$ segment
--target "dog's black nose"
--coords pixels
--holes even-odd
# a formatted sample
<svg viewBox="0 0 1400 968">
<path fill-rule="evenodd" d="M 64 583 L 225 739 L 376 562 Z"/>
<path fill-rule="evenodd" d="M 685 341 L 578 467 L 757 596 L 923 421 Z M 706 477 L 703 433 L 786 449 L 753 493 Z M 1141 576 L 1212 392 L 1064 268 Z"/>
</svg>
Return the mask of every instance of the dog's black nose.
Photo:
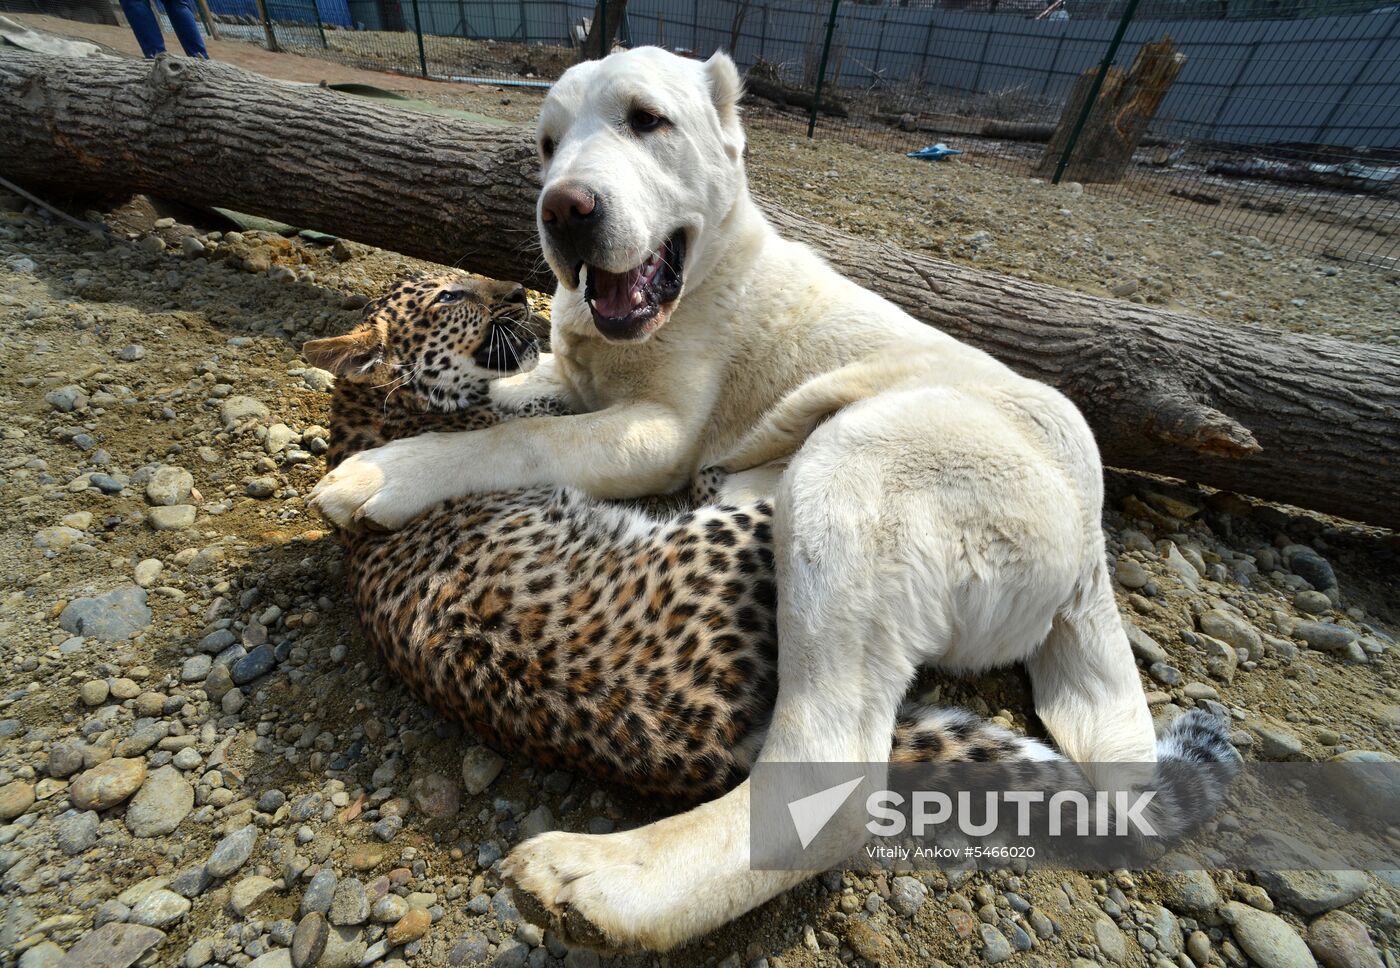
<svg viewBox="0 0 1400 968">
<path fill-rule="evenodd" d="M 597 195 L 582 186 L 571 184 L 562 184 L 549 189 L 541 201 L 541 220 L 552 229 L 567 231 L 581 223 L 598 219 L 601 209 Z"/>
</svg>

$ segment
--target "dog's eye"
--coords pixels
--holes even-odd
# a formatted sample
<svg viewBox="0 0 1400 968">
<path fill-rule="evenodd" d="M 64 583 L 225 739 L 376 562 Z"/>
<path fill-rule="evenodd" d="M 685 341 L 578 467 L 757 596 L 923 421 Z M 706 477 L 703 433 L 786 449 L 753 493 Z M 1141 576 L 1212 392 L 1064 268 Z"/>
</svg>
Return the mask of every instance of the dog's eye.
<svg viewBox="0 0 1400 968">
<path fill-rule="evenodd" d="M 546 137 L 540 141 L 539 149 L 542 156 L 547 159 L 551 158 L 555 151 L 556 146 L 555 142 L 552 138 Z"/>
<path fill-rule="evenodd" d="M 459 302 L 465 295 L 462 291 L 454 290 L 444 290 L 434 299 L 434 304 L 444 304 Z"/>
<path fill-rule="evenodd" d="M 628 124 L 635 133 L 644 133 L 654 131 L 661 127 L 665 122 L 664 118 L 652 112 L 637 107 L 628 114 Z"/>
</svg>

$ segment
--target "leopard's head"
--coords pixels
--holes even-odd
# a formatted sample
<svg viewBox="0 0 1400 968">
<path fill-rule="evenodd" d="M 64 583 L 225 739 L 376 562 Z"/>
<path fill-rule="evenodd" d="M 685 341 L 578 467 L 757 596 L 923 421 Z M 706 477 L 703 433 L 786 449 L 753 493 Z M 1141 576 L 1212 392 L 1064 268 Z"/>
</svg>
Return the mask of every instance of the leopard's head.
<svg viewBox="0 0 1400 968">
<path fill-rule="evenodd" d="M 540 356 L 526 291 L 521 285 L 459 275 L 442 275 L 399 281 L 388 294 L 368 303 L 362 323 L 346 335 L 308 341 L 302 349 L 306 361 L 333 373 L 340 379 L 382 389 L 386 402 L 397 397 L 416 398 L 433 410 L 453 410 L 485 402 L 489 380 L 533 369 Z"/>
</svg>

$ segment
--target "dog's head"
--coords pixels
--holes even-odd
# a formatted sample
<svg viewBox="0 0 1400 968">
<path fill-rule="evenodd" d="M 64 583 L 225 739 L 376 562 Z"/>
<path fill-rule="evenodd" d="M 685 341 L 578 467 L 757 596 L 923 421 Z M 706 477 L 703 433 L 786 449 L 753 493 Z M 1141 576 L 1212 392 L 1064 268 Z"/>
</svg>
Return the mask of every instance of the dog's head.
<svg viewBox="0 0 1400 968">
<path fill-rule="evenodd" d="M 614 340 L 643 340 L 662 326 L 678 304 L 686 287 L 697 287 L 719 256 L 715 225 L 729 214 L 744 188 L 744 136 L 737 112 L 742 84 L 732 60 L 722 53 L 700 63 L 654 48 L 640 48 L 571 67 L 553 87 L 542 108 L 537 130 L 543 185 L 536 212 L 544 254 L 563 285 L 574 290 L 581 286 L 599 334 Z"/>
</svg>

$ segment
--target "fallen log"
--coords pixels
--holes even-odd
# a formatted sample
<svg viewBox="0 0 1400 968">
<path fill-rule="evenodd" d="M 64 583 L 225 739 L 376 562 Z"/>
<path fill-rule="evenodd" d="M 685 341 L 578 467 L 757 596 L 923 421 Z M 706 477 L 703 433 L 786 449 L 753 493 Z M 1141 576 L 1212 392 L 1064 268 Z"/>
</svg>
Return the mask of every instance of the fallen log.
<svg viewBox="0 0 1400 968">
<path fill-rule="evenodd" d="M 0 57 L 0 174 L 33 187 L 59 191 L 142 191 L 189 204 L 228 207 L 485 273 L 550 287 L 534 235 L 535 163 L 530 131 L 408 111 L 314 87 L 273 82 L 225 65 L 171 58 L 153 62 L 96 57 L 79 61 L 6 50 Z M 887 296 L 917 317 L 995 355 L 1019 371 L 1061 388 L 1084 410 L 1111 465 L 1179 477 L 1393 528 L 1400 525 L 1400 354 L 1392 349 L 1206 320 L 1080 294 L 916 255 L 828 228 L 764 203 L 783 233 L 811 243 L 849 276 Z"/>
<path fill-rule="evenodd" d="M 810 111 L 815 100 L 814 92 L 796 88 L 751 73 L 745 80 L 745 94 L 768 100 L 780 106 L 795 106 Z M 824 94 L 819 106 L 820 113 L 834 117 L 845 118 L 849 116 L 849 111 L 844 102 L 829 93 Z"/>
</svg>

